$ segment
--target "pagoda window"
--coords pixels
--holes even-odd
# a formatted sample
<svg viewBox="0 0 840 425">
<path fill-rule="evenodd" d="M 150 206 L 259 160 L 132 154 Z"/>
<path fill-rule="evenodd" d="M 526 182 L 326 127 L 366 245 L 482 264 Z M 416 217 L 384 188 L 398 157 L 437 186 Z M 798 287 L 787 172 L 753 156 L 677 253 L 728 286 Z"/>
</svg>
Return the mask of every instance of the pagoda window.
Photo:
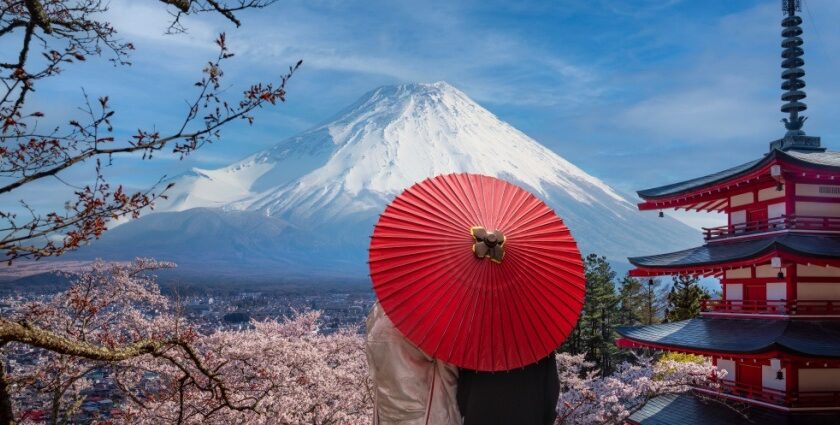
<svg viewBox="0 0 840 425">
<path fill-rule="evenodd" d="M 807 369 L 799 369 L 798 373 L 799 379 L 799 392 L 830 391 L 836 391 L 840 390 L 840 368 L 811 368 Z"/>
</svg>

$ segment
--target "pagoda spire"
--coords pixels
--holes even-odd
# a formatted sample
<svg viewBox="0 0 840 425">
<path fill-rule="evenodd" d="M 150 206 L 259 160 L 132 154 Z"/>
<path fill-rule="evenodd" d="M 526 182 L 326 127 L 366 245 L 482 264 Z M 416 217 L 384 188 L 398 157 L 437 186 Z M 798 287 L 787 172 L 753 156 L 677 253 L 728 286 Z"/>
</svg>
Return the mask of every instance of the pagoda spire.
<svg viewBox="0 0 840 425">
<path fill-rule="evenodd" d="M 789 135 L 805 135 L 801 128 L 807 118 L 798 114 L 807 109 L 807 105 L 800 101 L 806 97 L 806 93 L 802 90 L 806 85 L 802 78 L 805 74 L 802 68 L 804 61 L 801 57 L 804 53 L 802 46 L 804 42 L 800 36 L 803 32 L 800 26 L 802 19 L 795 14 L 800 8 L 800 0 L 783 0 L 783 5 L 786 16 L 782 21 L 782 33 L 783 41 L 782 66 L 784 70 L 782 74 L 783 83 L 781 88 L 785 90 L 780 99 L 785 102 L 781 107 L 781 111 L 789 114 L 789 118 L 783 119 Z"/>
<path fill-rule="evenodd" d="M 780 99 L 784 102 L 781 108 L 781 112 L 789 114 L 783 121 L 787 131 L 783 139 L 771 142 L 771 149 L 823 150 L 818 137 L 808 137 L 802 129 L 807 117 L 799 115 L 808 108 L 802 101 L 807 95 L 804 91 L 805 81 L 801 78 L 805 76 L 803 55 L 804 51 L 802 47 L 804 42 L 801 36 L 803 32 L 801 27 L 802 19 L 796 13 L 801 10 L 801 0 L 782 0 L 782 9 L 786 16 L 782 20 L 782 65 L 783 70 L 782 75 L 783 82 L 781 86 L 783 93 Z"/>
</svg>

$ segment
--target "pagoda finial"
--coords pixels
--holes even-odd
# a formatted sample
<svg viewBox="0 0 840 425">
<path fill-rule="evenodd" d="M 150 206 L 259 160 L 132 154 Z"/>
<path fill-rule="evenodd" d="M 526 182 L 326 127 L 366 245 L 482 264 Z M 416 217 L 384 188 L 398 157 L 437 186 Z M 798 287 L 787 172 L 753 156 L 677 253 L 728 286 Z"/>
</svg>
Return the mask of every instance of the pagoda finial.
<svg viewBox="0 0 840 425">
<path fill-rule="evenodd" d="M 802 19 L 795 13 L 801 9 L 800 0 L 783 0 L 783 10 L 787 16 L 782 21 L 782 34 L 783 40 L 782 45 L 784 49 L 782 55 L 783 80 L 782 89 L 785 90 L 780 99 L 785 102 L 781 108 L 782 112 L 789 113 L 789 117 L 783 120 L 789 135 L 804 135 L 802 127 L 806 118 L 798 114 L 807 109 L 807 104 L 799 102 L 806 97 L 806 93 L 802 90 L 805 86 L 805 82 L 801 78 L 806 74 L 802 68 L 804 61 L 801 57 L 804 53 L 802 46 L 804 42 L 800 36 L 803 32 L 800 26 Z"/>
<path fill-rule="evenodd" d="M 801 0 L 782 0 L 782 5 L 783 11 L 789 16 L 794 16 L 796 11 L 801 11 Z"/>
<path fill-rule="evenodd" d="M 803 79 L 805 72 L 802 68 L 804 64 L 802 57 L 804 53 L 801 24 L 803 19 L 795 14 L 801 10 L 801 0 L 782 0 L 782 9 L 786 16 L 782 20 L 782 33 L 783 40 L 781 44 L 783 48 L 782 57 L 782 76 L 783 82 L 781 86 L 783 93 L 780 99 L 784 102 L 780 111 L 790 114 L 783 121 L 787 131 L 784 138 L 771 143 L 771 149 L 779 149 L 822 150 L 818 137 L 807 137 L 802 129 L 807 117 L 798 115 L 807 109 L 807 105 L 800 101 L 807 96 L 803 89 L 806 85 Z"/>
</svg>

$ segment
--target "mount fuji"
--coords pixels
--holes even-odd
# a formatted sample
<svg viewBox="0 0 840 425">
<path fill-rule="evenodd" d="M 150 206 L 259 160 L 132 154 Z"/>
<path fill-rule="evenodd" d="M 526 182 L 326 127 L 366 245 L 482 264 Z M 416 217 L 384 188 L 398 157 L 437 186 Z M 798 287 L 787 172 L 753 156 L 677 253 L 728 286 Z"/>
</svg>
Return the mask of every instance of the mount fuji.
<svg viewBox="0 0 840 425">
<path fill-rule="evenodd" d="M 467 172 L 494 176 L 518 184 L 540 197 L 564 219 L 584 254 L 596 252 L 619 264 L 628 256 L 663 252 L 699 242 L 699 232 L 675 220 L 637 211 L 633 203 L 600 180 L 592 176 L 503 121 L 446 82 L 414 84 L 381 87 L 370 92 L 329 121 L 220 169 L 196 169 L 176 177 L 168 199 L 156 207 L 156 212 L 108 231 L 101 240 L 73 254 L 73 257 L 120 259 L 146 255 L 178 262 L 182 271 L 240 276 L 288 277 L 299 276 L 365 277 L 366 271 L 366 247 L 374 224 L 387 203 L 406 188 L 423 179 L 440 174 Z"/>
</svg>

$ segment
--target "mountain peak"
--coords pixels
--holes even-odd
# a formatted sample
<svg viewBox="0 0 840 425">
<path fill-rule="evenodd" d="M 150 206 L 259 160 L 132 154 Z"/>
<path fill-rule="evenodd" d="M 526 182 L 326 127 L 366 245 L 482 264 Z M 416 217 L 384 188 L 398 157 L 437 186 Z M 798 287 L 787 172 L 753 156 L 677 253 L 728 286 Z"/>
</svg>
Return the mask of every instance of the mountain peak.
<svg viewBox="0 0 840 425">
<path fill-rule="evenodd" d="M 474 173 L 498 177 L 524 187 L 546 201 L 564 219 L 581 245 L 582 253 L 596 252 L 617 260 L 633 252 L 650 252 L 677 247 L 697 236 L 689 228 L 669 219 L 652 218 L 637 211 L 634 205 L 605 184 L 505 122 L 447 82 L 389 85 L 372 90 L 326 123 L 280 142 L 271 148 L 217 170 L 198 169 L 179 178 L 167 205 L 158 204 L 158 211 L 184 210 L 196 207 L 214 207 L 230 213 L 243 212 L 250 214 L 247 223 L 234 225 L 246 232 L 261 232 L 261 227 L 274 224 L 254 224 L 249 220 L 260 216 L 273 223 L 283 223 L 283 243 L 265 245 L 282 258 L 317 258 L 322 269 L 331 263 L 340 270 L 364 271 L 364 253 L 373 224 L 385 205 L 403 190 L 420 181 L 433 176 L 452 173 Z M 242 243 L 230 235 L 222 235 L 218 247 Z"/>
<path fill-rule="evenodd" d="M 445 81 L 441 80 L 436 82 L 428 83 L 409 83 L 381 86 L 373 90 L 372 92 L 377 92 L 401 94 L 423 94 L 449 92 L 455 92 L 462 95 L 464 93 Z"/>
<path fill-rule="evenodd" d="M 454 102 L 474 103 L 466 94 L 444 81 L 439 81 L 432 83 L 411 83 L 381 86 L 363 95 L 359 100 L 339 114 L 355 111 L 375 109 L 379 110 L 390 107 L 406 107 L 406 101 L 413 105 L 421 105 L 430 103 L 446 103 L 450 104 Z"/>
</svg>

